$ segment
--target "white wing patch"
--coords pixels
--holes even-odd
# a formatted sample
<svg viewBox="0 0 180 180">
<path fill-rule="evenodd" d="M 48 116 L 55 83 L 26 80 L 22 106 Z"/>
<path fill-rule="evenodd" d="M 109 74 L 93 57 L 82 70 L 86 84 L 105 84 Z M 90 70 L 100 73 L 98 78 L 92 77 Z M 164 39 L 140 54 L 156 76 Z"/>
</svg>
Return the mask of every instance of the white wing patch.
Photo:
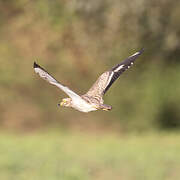
<svg viewBox="0 0 180 180">
<path fill-rule="evenodd" d="M 114 72 L 117 72 L 125 66 L 123 65 L 119 66 L 116 70 L 115 68 Z"/>
<path fill-rule="evenodd" d="M 129 57 L 131 57 L 135 56 L 139 54 L 139 52 L 138 52 L 134 53 L 134 54 Z"/>
<path fill-rule="evenodd" d="M 108 86 L 110 82 L 113 77 L 114 73 L 112 70 L 110 77 L 109 75 L 109 78 L 107 84 Z M 107 87 L 107 86 L 106 85 L 106 87 Z"/>
</svg>

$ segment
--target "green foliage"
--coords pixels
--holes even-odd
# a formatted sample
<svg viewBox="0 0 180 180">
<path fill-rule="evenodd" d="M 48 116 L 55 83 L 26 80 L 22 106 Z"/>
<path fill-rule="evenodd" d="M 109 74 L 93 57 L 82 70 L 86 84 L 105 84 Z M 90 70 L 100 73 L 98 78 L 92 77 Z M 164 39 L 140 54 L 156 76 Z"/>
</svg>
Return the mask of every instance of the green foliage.
<svg viewBox="0 0 180 180">
<path fill-rule="evenodd" d="M 180 177 L 179 171 L 180 159 L 179 152 L 180 150 L 179 135 L 168 134 L 139 136 L 117 136 L 113 135 L 91 136 L 83 134 L 55 133 L 41 133 L 43 134 L 28 135 L 24 136 L 20 135 L 12 135 L 0 134 L 0 179 L 11 180 L 9 179 L 20 180 L 50 180 L 57 180 L 61 179 L 66 180 L 88 180 L 92 179 L 96 180 L 122 179 L 131 180 L 178 180 Z"/>
<path fill-rule="evenodd" d="M 171 1 L 165 0 L 156 1 L 136 0 L 132 2 L 129 0 L 117 1 L 119 0 L 91 0 L 87 1 L 79 0 L 75 1 L 45 0 L 30 1 L 26 0 L 8 1 L 0 0 L 0 8 L 1 12 L 0 23 L 0 31 L 1 35 L 0 40 L 0 70 L 1 74 L 0 79 L 0 107 L 2 111 L 0 114 L 0 123 L 3 128 L 22 129 L 31 129 L 50 126 L 61 126 L 65 127 L 76 126 L 88 128 L 90 124 L 96 123 L 97 127 L 110 128 L 117 127 L 118 131 L 164 129 L 178 129 L 180 126 L 180 111 L 179 107 L 180 97 L 179 93 L 180 89 L 179 81 L 180 77 L 179 48 L 180 33 L 179 16 L 180 9 L 176 0 Z M 112 105 L 114 109 L 110 113 L 102 112 L 97 112 L 88 114 L 84 114 L 68 109 L 57 108 L 56 105 L 64 96 L 63 92 L 51 87 L 35 75 L 32 68 L 33 61 L 36 60 L 57 78 L 61 82 L 69 86 L 76 91 L 81 94 L 85 93 L 99 75 L 104 71 L 109 69 L 114 65 L 141 48 L 145 48 L 144 54 L 140 57 L 132 68 L 122 75 L 109 91 L 105 97 L 106 103 Z"/>
</svg>

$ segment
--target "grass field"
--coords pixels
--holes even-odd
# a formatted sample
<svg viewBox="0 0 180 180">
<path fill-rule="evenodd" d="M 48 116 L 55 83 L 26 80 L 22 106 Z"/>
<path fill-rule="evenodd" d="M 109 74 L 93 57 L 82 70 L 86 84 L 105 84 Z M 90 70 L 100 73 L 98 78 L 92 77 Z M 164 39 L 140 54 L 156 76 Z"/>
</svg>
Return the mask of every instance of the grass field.
<svg viewBox="0 0 180 180">
<path fill-rule="evenodd" d="M 105 135 L 95 135 L 75 133 L 43 133 L 32 135 L 11 135 L 4 133 L 0 133 L 0 179 L 3 180 L 112 180 L 180 180 L 180 135 L 176 134 L 146 135 L 140 135 L 136 136 L 132 135 L 127 136 Z"/>
</svg>

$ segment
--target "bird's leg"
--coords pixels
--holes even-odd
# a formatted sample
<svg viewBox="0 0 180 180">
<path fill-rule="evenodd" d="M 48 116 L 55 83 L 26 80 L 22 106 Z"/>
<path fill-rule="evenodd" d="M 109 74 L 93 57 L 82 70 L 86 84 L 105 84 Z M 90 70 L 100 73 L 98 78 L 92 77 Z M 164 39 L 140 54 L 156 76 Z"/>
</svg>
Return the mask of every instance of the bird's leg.
<svg viewBox="0 0 180 180">
<path fill-rule="evenodd" d="M 104 104 L 102 104 L 100 105 L 100 109 L 101 109 L 105 111 L 110 111 L 112 108 L 112 106 Z"/>
</svg>

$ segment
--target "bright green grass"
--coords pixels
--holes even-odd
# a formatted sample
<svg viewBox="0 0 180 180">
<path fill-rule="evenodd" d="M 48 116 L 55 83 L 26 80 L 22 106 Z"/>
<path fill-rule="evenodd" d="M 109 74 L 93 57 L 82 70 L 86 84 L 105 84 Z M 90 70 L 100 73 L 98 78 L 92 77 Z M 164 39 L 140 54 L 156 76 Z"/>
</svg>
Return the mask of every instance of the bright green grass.
<svg viewBox="0 0 180 180">
<path fill-rule="evenodd" d="M 20 135 L 14 135 L 0 134 L 0 179 L 3 180 L 180 180 L 180 135 L 160 135 L 132 136 L 134 135 L 126 136 L 104 135 L 99 136 L 73 133 L 75 134 L 64 133 L 60 134 L 50 133 L 47 134 L 43 133 L 42 134 L 30 135 L 26 136 Z"/>
</svg>

